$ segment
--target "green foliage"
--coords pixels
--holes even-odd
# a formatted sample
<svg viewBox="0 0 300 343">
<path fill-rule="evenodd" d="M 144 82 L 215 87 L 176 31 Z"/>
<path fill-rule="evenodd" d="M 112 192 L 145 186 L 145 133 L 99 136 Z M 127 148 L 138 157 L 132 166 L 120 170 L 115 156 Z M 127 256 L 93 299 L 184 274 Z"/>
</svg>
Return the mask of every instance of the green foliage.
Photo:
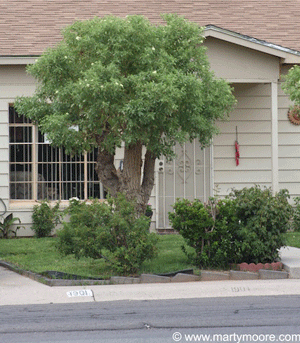
<svg viewBox="0 0 300 343">
<path fill-rule="evenodd" d="M 258 185 L 249 189 L 235 190 L 230 195 L 235 203 L 236 213 L 239 220 L 240 226 L 238 234 L 240 254 L 244 260 L 240 262 L 246 262 L 263 263 L 275 261 L 278 257 L 278 249 L 285 244 L 284 233 L 286 233 L 289 226 L 289 222 L 292 216 L 292 206 L 288 203 L 289 195 L 287 190 L 282 190 L 273 196 L 270 188 L 261 189 Z"/>
<path fill-rule="evenodd" d="M 203 31 L 199 26 L 175 15 L 163 15 L 164 25 L 154 25 L 142 16 L 128 16 L 124 19 L 112 16 L 77 22 L 64 29 L 62 42 L 55 47 L 47 50 L 34 64 L 28 67 L 28 72 L 40 82 L 34 96 L 19 98 L 15 103 L 18 112 L 26 115 L 38 123 L 41 131 L 47 133 L 53 144 L 63 146 L 70 152 L 80 152 L 87 151 L 100 144 L 102 149 L 113 153 L 116 147 L 125 141 L 125 146 L 141 142 L 156 156 L 164 155 L 173 157 L 173 144 L 197 137 L 203 146 L 209 144 L 212 135 L 218 131 L 214 125 L 215 120 L 226 117 L 235 103 L 230 86 L 223 80 L 216 79 L 211 71 L 203 44 Z M 79 130 L 72 130 L 72 125 L 77 125 Z"/>
<path fill-rule="evenodd" d="M 65 254 L 74 254 L 77 259 L 83 256 L 92 257 L 90 258 L 97 259 L 102 258 L 102 253 L 103 245 L 98 237 L 102 235 L 101 228 L 107 226 L 111 220 L 112 210 L 109 204 L 105 203 L 100 203 L 96 198 L 90 203 L 80 201 L 76 199 L 70 199 L 70 206 L 65 210 L 65 214 L 69 215 L 69 220 L 63 223 L 63 229 L 58 231 L 57 235 L 59 239 L 58 249 Z"/>
<path fill-rule="evenodd" d="M 285 81 L 282 86 L 283 91 L 287 94 L 289 95 L 290 99 L 299 105 L 300 103 L 300 67 L 295 65 L 289 70 L 288 74 L 284 77 Z"/>
<path fill-rule="evenodd" d="M 185 240 L 187 244 L 195 249 L 195 254 L 188 253 L 188 256 L 198 265 L 202 267 L 227 267 L 229 263 L 233 261 L 235 257 L 233 247 L 234 217 L 234 209 L 231 201 L 226 200 L 218 201 L 212 197 L 207 204 L 204 204 L 197 199 L 193 201 L 185 199 L 178 199 L 174 205 L 174 212 L 169 214 L 169 218 L 173 228 L 181 234 Z M 185 253 L 187 248 L 183 247 Z"/>
<path fill-rule="evenodd" d="M 300 197 L 295 197 L 294 200 L 295 204 L 293 213 L 292 228 L 295 231 L 300 231 Z"/>
<path fill-rule="evenodd" d="M 183 236 L 189 246 L 195 248 L 195 262 L 203 267 L 227 267 L 232 263 L 246 262 L 251 263 L 260 263 L 272 262 L 278 258 L 278 249 L 285 244 L 284 234 L 287 230 L 292 213 L 292 208 L 288 201 L 289 196 L 287 191 L 283 190 L 273 196 L 270 189 L 255 186 L 248 189 L 233 190 L 227 198 L 222 200 L 211 199 L 207 204 L 203 204 L 199 200 L 189 201 L 185 199 L 177 199 L 173 213 L 169 213 L 169 218 L 173 228 Z"/>
<path fill-rule="evenodd" d="M 52 208 L 46 200 L 39 203 L 41 204 L 33 206 L 32 221 L 32 225 L 31 229 L 34 231 L 37 238 L 45 237 L 50 236 L 56 225 L 60 222 L 60 218 L 61 214 L 59 210 L 59 202 L 57 202 Z"/>
<path fill-rule="evenodd" d="M 20 224 L 21 222 L 19 218 L 13 217 L 13 214 L 10 214 L 5 217 L 2 217 L 0 224 L 0 230 L 1 238 L 5 238 L 6 239 L 11 237 L 13 233 L 14 236 L 18 235 L 17 234 L 17 230 L 21 229 L 20 228 L 20 226 L 14 227 L 15 223 L 17 222 Z"/>
<path fill-rule="evenodd" d="M 58 249 L 65 254 L 75 254 L 75 258 L 88 257 L 95 259 L 104 258 L 114 269 L 117 273 L 126 274 L 133 274 L 137 273 L 143 262 L 154 257 L 156 251 L 155 246 L 157 239 L 156 235 L 149 232 L 149 219 L 145 216 L 137 217 L 133 203 L 127 201 L 123 195 L 119 195 L 116 199 L 109 198 L 107 202 L 100 202 L 96 199 L 89 203 L 71 200 L 70 205 L 67 211 L 70 216 L 70 221 L 64 223 L 64 228 L 58 232 Z"/>
</svg>

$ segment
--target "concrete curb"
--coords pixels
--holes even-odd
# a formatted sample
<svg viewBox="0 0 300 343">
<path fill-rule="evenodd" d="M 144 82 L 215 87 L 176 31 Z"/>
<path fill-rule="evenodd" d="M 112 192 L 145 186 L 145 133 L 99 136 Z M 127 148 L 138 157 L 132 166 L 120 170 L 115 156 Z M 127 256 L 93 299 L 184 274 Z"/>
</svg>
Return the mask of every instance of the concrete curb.
<svg viewBox="0 0 300 343">
<path fill-rule="evenodd" d="M 191 272 L 185 273 L 182 271 L 171 273 L 172 276 L 165 276 L 149 274 L 143 274 L 139 277 L 128 277 L 114 276 L 106 280 L 91 280 L 87 279 L 83 280 L 57 279 L 51 279 L 36 273 L 20 269 L 20 268 L 4 261 L 0 261 L 0 266 L 39 282 L 52 287 L 55 286 L 74 286 L 97 285 L 126 284 L 153 283 L 167 283 L 205 281 L 243 280 L 268 279 L 286 279 L 290 277 L 287 271 L 277 271 L 262 269 L 257 272 L 239 271 L 232 270 L 223 272 L 221 271 L 214 271 L 202 270 L 200 275 L 189 274 Z"/>
</svg>

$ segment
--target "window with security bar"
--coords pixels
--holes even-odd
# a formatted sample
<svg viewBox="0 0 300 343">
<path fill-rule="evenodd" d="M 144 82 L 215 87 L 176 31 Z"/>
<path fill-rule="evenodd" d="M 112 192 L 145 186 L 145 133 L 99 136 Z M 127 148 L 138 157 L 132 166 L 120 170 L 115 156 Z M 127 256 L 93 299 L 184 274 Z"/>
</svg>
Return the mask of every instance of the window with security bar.
<svg viewBox="0 0 300 343">
<path fill-rule="evenodd" d="M 68 200 L 73 197 L 76 197 L 83 200 L 93 198 L 103 199 L 105 196 L 105 192 L 98 178 L 94 168 L 97 156 L 97 150 L 81 155 L 70 156 L 66 154 L 63 148 L 52 147 L 47 140 L 47 139 L 29 119 L 24 116 L 17 113 L 12 104 L 9 107 L 9 136 L 10 158 L 10 200 Z"/>
</svg>

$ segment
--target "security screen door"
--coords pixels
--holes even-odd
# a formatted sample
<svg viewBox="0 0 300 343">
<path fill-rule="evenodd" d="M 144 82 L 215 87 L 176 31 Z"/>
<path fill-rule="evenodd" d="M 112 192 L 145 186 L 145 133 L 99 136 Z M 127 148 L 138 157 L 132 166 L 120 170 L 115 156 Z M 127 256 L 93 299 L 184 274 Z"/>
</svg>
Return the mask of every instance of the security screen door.
<svg viewBox="0 0 300 343">
<path fill-rule="evenodd" d="M 168 212 L 173 211 L 172 206 L 175 202 L 177 198 L 186 198 L 192 200 L 197 198 L 203 201 L 207 201 L 210 195 L 211 189 L 211 179 L 210 175 L 211 165 L 211 156 L 210 148 L 201 149 L 199 144 L 196 140 L 191 143 L 189 142 L 182 145 L 177 144 L 174 148 L 177 158 L 172 161 L 168 161 L 164 158 L 159 161 L 158 180 L 158 218 L 157 229 L 170 228 L 168 217 Z"/>
</svg>

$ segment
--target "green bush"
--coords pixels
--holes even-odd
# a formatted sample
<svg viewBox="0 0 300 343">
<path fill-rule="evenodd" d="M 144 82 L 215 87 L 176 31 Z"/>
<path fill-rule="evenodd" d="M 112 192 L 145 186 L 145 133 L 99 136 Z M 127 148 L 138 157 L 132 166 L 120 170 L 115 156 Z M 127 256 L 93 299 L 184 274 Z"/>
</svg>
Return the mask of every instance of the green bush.
<svg viewBox="0 0 300 343">
<path fill-rule="evenodd" d="M 35 232 L 35 236 L 39 238 L 44 237 L 50 236 L 56 225 L 59 223 L 61 214 L 59 210 L 59 202 L 57 202 L 52 208 L 46 200 L 39 203 L 41 204 L 33 206 L 32 220 L 33 224 L 31 228 Z"/>
<path fill-rule="evenodd" d="M 195 255 L 187 254 L 189 258 L 193 260 L 193 262 L 202 267 L 225 267 L 234 260 L 235 256 L 233 232 L 235 220 L 234 219 L 234 210 L 232 201 L 227 200 L 219 201 L 212 197 L 207 204 L 203 204 L 200 200 L 196 199 L 193 202 L 186 199 L 178 199 L 174 205 L 174 212 L 169 214 L 169 218 L 173 228 L 181 234 L 185 240 L 187 244 L 195 249 Z M 182 248 L 186 253 L 186 247 Z"/>
<path fill-rule="evenodd" d="M 293 218 L 291 228 L 295 231 L 300 231 L 300 197 L 295 197 L 294 199 L 295 205 L 293 213 Z"/>
<path fill-rule="evenodd" d="M 278 258 L 278 249 L 285 245 L 284 235 L 287 231 L 292 214 L 292 206 L 288 203 L 289 195 L 288 190 L 282 190 L 273 196 L 270 188 L 261 189 L 258 185 L 249 189 L 233 190 L 229 197 L 235 202 L 236 214 L 240 224 L 237 236 L 239 241 L 238 244 L 239 252 L 242 260 L 239 262 L 258 263 L 263 263 L 272 262 Z"/>
<path fill-rule="evenodd" d="M 123 195 L 119 195 L 116 199 L 109 198 L 106 202 L 100 202 L 96 199 L 89 203 L 72 200 L 67 212 L 70 216 L 70 222 L 64 222 L 63 229 L 58 232 L 58 249 L 65 254 L 75 254 L 75 258 L 86 257 L 90 257 L 95 259 L 104 258 L 118 274 L 136 274 L 144 261 L 155 256 L 157 238 L 155 234 L 149 232 L 149 219 L 145 216 L 137 217 L 133 203 L 127 201 Z"/>
<path fill-rule="evenodd" d="M 287 190 L 282 190 L 274 196 L 269 188 L 262 189 L 257 186 L 248 189 L 233 190 L 229 196 L 222 200 L 211 199 L 207 204 L 203 204 L 199 200 L 189 201 L 185 199 L 178 199 L 174 205 L 174 212 L 168 215 L 173 228 L 180 233 L 188 244 L 195 249 L 194 261 L 202 267 L 218 267 L 227 268 L 230 264 L 243 262 L 254 263 L 260 263 L 272 262 L 278 258 L 278 249 L 285 244 L 284 234 L 287 230 L 292 213 L 292 208 L 288 201 L 289 196 Z"/>
</svg>

